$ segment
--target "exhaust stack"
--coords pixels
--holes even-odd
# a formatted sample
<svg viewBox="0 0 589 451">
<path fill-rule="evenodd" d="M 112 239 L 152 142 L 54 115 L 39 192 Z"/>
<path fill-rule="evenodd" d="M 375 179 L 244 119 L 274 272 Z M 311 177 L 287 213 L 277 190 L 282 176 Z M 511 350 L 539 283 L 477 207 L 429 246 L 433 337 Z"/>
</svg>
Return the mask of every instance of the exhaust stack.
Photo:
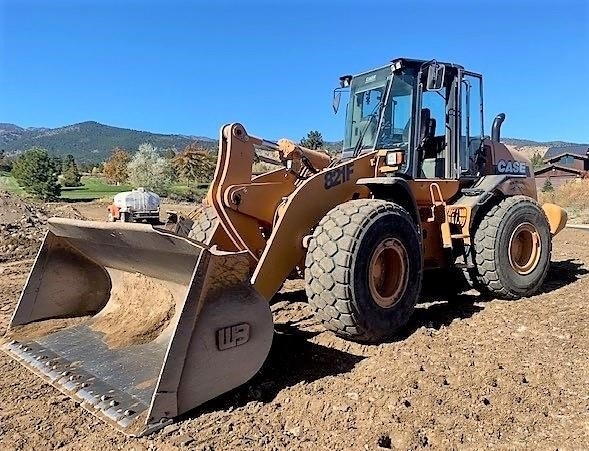
<svg viewBox="0 0 589 451">
<path fill-rule="evenodd" d="M 497 142 L 498 143 L 500 142 L 501 134 L 501 128 L 503 122 L 504 122 L 506 115 L 503 113 L 499 113 L 495 118 L 492 125 L 492 135 L 491 137 L 493 142 Z"/>
</svg>

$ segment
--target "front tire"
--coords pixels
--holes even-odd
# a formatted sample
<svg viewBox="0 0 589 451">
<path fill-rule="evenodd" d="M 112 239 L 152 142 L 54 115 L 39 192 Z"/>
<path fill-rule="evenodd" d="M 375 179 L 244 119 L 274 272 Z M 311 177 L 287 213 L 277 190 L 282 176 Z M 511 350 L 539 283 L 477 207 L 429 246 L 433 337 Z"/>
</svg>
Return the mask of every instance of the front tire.
<svg viewBox="0 0 589 451">
<path fill-rule="evenodd" d="M 519 195 L 504 199 L 490 210 L 482 219 L 475 231 L 473 247 L 475 266 L 470 275 L 475 279 L 475 288 L 486 295 L 492 295 L 502 299 L 517 299 L 532 295 L 540 289 L 546 277 L 550 265 L 552 245 L 549 224 L 545 214 L 542 209 L 534 199 Z"/>
<path fill-rule="evenodd" d="M 192 213 L 189 217 L 194 221 L 188 234 L 188 237 L 205 244 L 211 244 L 211 240 L 213 236 L 219 221 L 214 207 L 206 205 L 201 209 Z"/>
<path fill-rule="evenodd" d="M 417 228 L 408 212 L 397 204 L 376 199 L 360 199 L 347 202 L 332 209 L 321 221 L 315 230 L 307 251 L 305 275 L 307 295 L 311 306 L 326 328 L 347 339 L 363 342 L 378 342 L 391 337 L 406 325 L 413 311 L 420 291 L 423 265 L 421 239 Z"/>
</svg>

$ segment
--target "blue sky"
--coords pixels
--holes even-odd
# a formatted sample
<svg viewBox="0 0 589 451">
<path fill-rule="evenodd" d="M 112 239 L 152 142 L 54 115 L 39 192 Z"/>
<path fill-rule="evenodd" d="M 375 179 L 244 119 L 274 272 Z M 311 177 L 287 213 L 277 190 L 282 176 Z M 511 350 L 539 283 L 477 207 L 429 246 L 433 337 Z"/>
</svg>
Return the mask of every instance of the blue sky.
<svg viewBox="0 0 589 451">
<path fill-rule="evenodd" d="M 0 122 L 11 122 L 23 126 L 59 126 L 90 120 L 117 126 L 157 132 L 189 134 L 216 137 L 222 124 L 237 121 L 243 123 L 250 134 L 271 138 L 287 137 L 298 140 L 313 128 L 322 132 L 325 139 L 336 140 L 343 136 L 344 114 L 334 115 L 331 106 L 332 91 L 341 75 L 380 66 L 398 56 L 455 61 L 485 76 L 487 134 L 492 117 L 503 110 L 507 115 L 502 135 L 529 139 L 589 142 L 589 2 L 585 0 L 532 0 L 358 1 L 178 1 L 128 0 L 62 1 L 0 0 Z"/>
</svg>

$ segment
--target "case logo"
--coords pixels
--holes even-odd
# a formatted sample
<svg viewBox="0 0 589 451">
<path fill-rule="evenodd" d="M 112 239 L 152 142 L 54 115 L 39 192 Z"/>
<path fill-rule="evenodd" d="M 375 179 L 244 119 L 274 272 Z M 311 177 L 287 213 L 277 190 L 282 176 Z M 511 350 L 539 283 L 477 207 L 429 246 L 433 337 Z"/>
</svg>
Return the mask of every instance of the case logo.
<svg viewBox="0 0 589 451">
<path fill-rule="evenodd" d="M 496 166 L 497 168 L 497 172 L 507 174 L 512 174 L 525 175 L 529 174 L 528 167 L 527 163 L 518 161 L 507 160 L 499 160 Z"/>
</svg>

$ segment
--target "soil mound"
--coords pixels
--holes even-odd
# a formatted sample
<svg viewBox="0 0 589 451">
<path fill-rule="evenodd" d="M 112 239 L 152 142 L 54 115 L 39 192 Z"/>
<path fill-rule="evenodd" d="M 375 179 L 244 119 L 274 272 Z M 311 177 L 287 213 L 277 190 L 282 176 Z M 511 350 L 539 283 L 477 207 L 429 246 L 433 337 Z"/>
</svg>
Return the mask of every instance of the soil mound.
<svg viewBox="0 0 589 451">
<path fill-rule="evenodd" d="M 42 241 L 46 229 L 47 219 L 47 213 L 40 205 L 25 201 L 19 197 L 6 192 L 0 192 L 0 262 L 13 261 L 27 258 L 34 257 Z"/>
<path fill-rule="evenodd" d="M 67 205 L 37 203 L 6 192 L 0 192 L 0 263 L 35 257 L 44 237 L 47 227 L 47 218 L 55 216 L 73 219 L 86 219 L 75 207 Z"/>
<path fill-rule="evenodd" d="M 163 282 L 138 274 L 124 274 L 121 278 L 117 287 L 113 289 L 113 295 L 104 309 L 97 315 L 91 328 L 105 334 L 104 340 L 111 347 L 118 348 L 150 342 L 156 338 L 169 324 L 175 310 L 175 300 L 172 292 L 167 288 Z"/>
</svg>

